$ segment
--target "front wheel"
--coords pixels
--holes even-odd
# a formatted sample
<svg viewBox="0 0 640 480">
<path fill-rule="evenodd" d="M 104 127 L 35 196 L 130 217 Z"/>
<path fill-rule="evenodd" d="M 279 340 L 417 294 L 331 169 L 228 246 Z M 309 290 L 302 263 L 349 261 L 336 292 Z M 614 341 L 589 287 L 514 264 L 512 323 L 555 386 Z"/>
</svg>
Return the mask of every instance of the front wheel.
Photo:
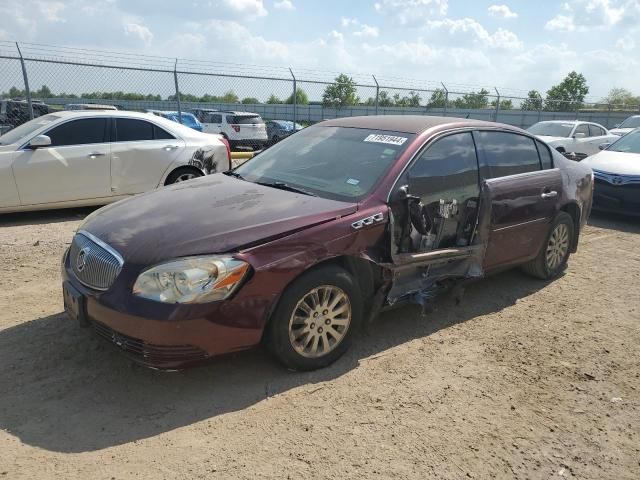
<svg viewBox="0 0 640 480">
<path fill-rule="evenodd" d="M 189 180 L 203 176 L 202 173 L 194 169 L 185 169 L 181 170 L 177 170 L 171 173 L 167 178 L 165 185 L 169 185 Z"/>
<path fill-rule="evenodd" d="M 267 345 L 277 358 L 288 367 L 297 370 L 312 370 L 325 367 L 337 360 L 348 348 L 361 323 L 362 313 L 362 296 L 352 277 L 343 269 L 333 266 L 319 268 L 304 274 L 285 291 L 269 323 L 267 334 Z"/>
<path fill-rule="evenodd" d="M 551 279 L 558 276 L 565 270 L 570 253 L 571 247 L 574 237 L 574 225 L 573 218 L 568 214 L 560 211 L 552 223 L 544 245 L 536 258 L 523 266 L 523 270 L 531 275 L 541 279 Z"/>
</svg>

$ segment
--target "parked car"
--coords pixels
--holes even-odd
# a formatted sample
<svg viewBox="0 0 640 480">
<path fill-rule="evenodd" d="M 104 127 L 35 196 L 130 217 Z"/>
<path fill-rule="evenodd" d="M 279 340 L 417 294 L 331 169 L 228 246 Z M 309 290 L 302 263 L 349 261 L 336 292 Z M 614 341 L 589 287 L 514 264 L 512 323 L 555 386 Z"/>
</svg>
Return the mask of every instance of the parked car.
<svg viewBox="0 0 640 480">
<path fill-rule="evenodd" d="M 202 121 L 204 127 L 203 131 L 207 133 L 217 133 L 222 135 L 227 138 L 232 148 L 243 146 L 253 147 L 255 149 L 262 149 L 268 140 L 266 127 L 264 122 L 258 114 L 247 112 L 225 111 L 211 111 L 203 114 Z"/>
<path fill-rule="evenodd" d="M 563 121 L 558 120 L 538 122 L 526 130 L 536 136 L 561 153 L 572 154 L 572 159 L 580 160 L 598 152 L 598 146 L 603 143 L 613 141 L 618 137 L 612 134 L 603 126 L 592 122 L 572 121 Z"/>
<path fill-rule="evenodd" d="M 28 101 L 24 100 L 4 99 L 0 103 L 0 127 L 3 131 L 7 131 L 20 125 L 30 120 L 31 116 L 29 112 L 29 106 Z M 36 118 L 49 113 L 49 106 L 38 100 L 32 100 L 33 117 Z"/>
<path fill-rule="evenodd" d="M 118 110 L 117 106 L 112 105 L 102 104 L 94 104 L 88 103 L 90 104 L 66 104 L 64 108 L 66 110 L 71 110 L 69 111 L 78 110 Z"/>
<path fill-rule="evenodd" d="M 200 133 L 181 125 L 159 117 L 137 112 L 77 110 L 48 114 L 23 124 L 0 137 L 0 212 L 57 208 L 87 205 L 101 205 L 161 186 L 229 169 L 231 165 L 229 152 L 221 137 Z"/>
<path fill-rule="evenodd" d="M 640 127 L 627 134 L 610 145 L 603 145 L 603 151 L 586 159 L 583 163 L 593 169 L 595 180 L 595 186 L 593 208 L 597 210 L 608 211 L 630 215 L 640 215 Z"/>
<path fill-rule="evenodd" d="M 621 136 L 626 134 L 630 132 L 636 128 L 640 127 L 640 115 L 633 115 L 624 120 L 622 123 L 616 125 L 610 132 L 615 135 Z"/>
<path fill-rule="evenodd" d="M 182 124 L 197 131 L 202 132 L 203 130 L 203 126 L 193 114 L 185 112 L 178 114 L 178 112 L 165 112 L 165 118 Z"/>
<path fill-rule="evenodd" d="M 268 142 L 273 145 L 282 139 L 304 128 L 302 125 L 291 121 L 277 120 L 269 120 L 265 122 L 267 132 Z"/>
<path fill-rule="evenodd" d="M 199 108 L 194 108 L 187 110 L 191 113 L 196 116 L 196 117 L 201 123 L 205 123 L 205 115 L 212 113 L 219 112 L 219 110 L 217 109 Z"/>
<path fill-rule="evenodd" d="M 281 141 L 232 171 L 161 189 L 94 212 L 79 229 L 63 259 L 64 302 L 69 315 L 94 330 L 141 363 L 158 368 L 180 368 L 212 356 L 248 348 L 263 341 L 290 368 L 305 370 L 323 367 L 340 358 L 357 335 L 358 328 L 376 316 L 382 307 L 404 301 L 423 303 L 453 283 L 517 265 L 541 279 L 554 278 L 565 269 L 570 254 L 576 251 L 579 233 L 590 212 L 593 179 L 591 168 L 568 160 L 525 131 L 506 125 L 472 120 L 425 116 L 372 116 L 334 119 L 311 126 Z"/>
</svg>

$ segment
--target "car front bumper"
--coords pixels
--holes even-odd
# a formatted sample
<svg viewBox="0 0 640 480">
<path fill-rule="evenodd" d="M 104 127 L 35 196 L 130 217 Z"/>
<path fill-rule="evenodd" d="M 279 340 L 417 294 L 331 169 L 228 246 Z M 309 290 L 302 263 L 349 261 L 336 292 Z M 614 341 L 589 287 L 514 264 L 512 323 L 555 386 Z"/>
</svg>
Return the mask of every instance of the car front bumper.
<svg viewBox="0 0 640 480">
<path fill-rule="evenodd" d="M 635 216 L 640 215 L 640 184 L 613 185 L 605 181 L 596 178 L 594 193 L 593 206 L 594 210 L 611 212 Z"/>
<path fill-rule="evenodd" d="M 151 302 L 131 295 L 127 299 L 90 289 L 79 282 L 70 268 L 65 254 L 62 271 L 63 282 L 71 285 L 83 298 L 83 320 L 101 337 L 119 348 L 134 361 L 148 367 L 169 370 L 180 369 L 202 362 L 211 357 L 249 348 L 259 343 L 273 298 L 253 296 L 249 287 L 247 295 L 238 295 L 232 299 L 204 305 L 185 305 L 153 303 L 148 309 L 138 308 L 128 311 L 126 305 L 135 302 Z"/>
</svg>

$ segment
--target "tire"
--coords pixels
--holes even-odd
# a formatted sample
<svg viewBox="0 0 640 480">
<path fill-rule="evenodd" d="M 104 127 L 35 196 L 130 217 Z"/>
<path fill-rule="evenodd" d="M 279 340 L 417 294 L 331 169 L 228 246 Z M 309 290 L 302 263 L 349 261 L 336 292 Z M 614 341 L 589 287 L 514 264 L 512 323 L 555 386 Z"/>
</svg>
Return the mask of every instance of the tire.
<svg viewBox="0 0 640 480">
<path fill-rule="evenodd" d="M 293 282 L 284 292 L 267 326 L 266 344 L 270 351 L 288 368 L 303 371 L 314 370 L 328 366 L 345 353 L 359 329 L 362 322 L 363 310 L 362 294 L 351 275 L 341 268 L 334 266 L 326 266 L 309 271 Z M 330 310 L 335 313 L 332 317 Z"/>
<path fill-rule="evenodd" d="M 199 171 L 194 168 L 182 168 L 174 171 L 168 176 L 165 185 L 170 185 L 184 181 L 190 180 L 196 178 L 203 176 L 203 173 Z"/>
<path fill-rule="evenodd" d="M 528 263 L 523 265 L 522 269 L 530 275 L 545 280 L 556 278 L 566 269 L 567 263 L 575 233 L 575 228 L 573 218 L 565 212 L 559 212 L 552 223 L 542 248 L 537 257 Z"/>
</svg>

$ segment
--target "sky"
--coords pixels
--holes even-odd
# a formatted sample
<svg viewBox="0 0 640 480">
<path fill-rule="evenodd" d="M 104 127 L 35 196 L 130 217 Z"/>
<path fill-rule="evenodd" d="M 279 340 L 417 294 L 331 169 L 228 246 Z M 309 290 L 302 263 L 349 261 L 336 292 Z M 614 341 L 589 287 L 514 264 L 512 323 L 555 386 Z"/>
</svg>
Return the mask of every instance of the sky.
<svg viewBox="0 0 640 480">
<path fill-rule="evenodd" d="M 613 87 L 624 87 L 640 95 L 640 54 L 640 0 L 499 0 L 493 1 L 471 0 L 184 0 L 180 1 L 146 0 L 0 0 L 0 40 L 28 42 L 240 64 L 289 67 L 301 72 L 309 69 L 334 76 L 333 72 L 375 74 L 381 78 L 411 78 L 414 84 L 434 85 L 440 83 L 469 87 L 497 87 L 504 92 L 525 92 L 532 88 L 544 92 L 572 70 L 584 73 L 590 87 L 589 98 L 600 99 Z M 259 72 L 260 68 L 251 67 L 252 74 Z"/>
</svg>

